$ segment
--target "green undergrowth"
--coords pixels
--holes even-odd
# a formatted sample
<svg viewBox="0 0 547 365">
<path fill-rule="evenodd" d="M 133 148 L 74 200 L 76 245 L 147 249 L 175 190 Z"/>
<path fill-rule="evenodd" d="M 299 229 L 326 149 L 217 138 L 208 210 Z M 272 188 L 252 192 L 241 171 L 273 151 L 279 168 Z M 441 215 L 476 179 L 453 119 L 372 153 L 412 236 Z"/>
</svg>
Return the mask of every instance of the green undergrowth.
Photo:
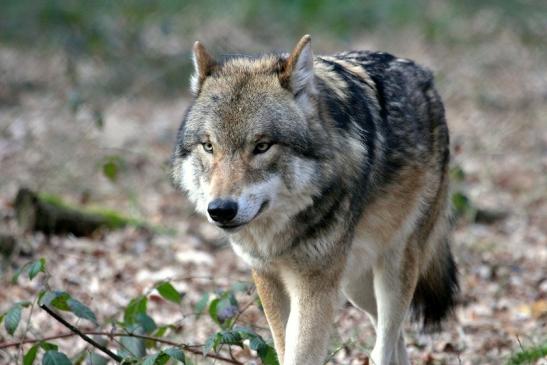
<svg viewBox="0 0 547 365">
<path fill-rule="evenodd" d="M 536 360 L 547 358 L 547 342 L 540 345 L 533 346 L 521 349 L 520 351 L 512 355 L 510 359 L 508 360 L 507 365 L 522 365 L 535 364 Z"/>
<path fill-rule="evenodd" d="M 260 306 L 258 298 L 252 286 L 248 283 L 238 282 L 226 288 L 204 293 L 195 304 L 187 300 L 185 293 L 176 288 L 177 283 L 169 280 L 162 280 L 154 283 L 140 294 L 132 298 L 115 315 L 104 318 L 67 291 L 50 287 L 50 280 L 56 273 L 49 270 L 45 258 L 23 264 L 13 275 L 12 284 L 16 285 L 23 280 L 31 281 L 40 276 L 43 284 L 29 300 L 13 302 L 0 316 L 0 323 L 9 337 L 14 337 L 17 341 L 3 343 L 0 335 L 0 347 L 5 351 L 11 347 L 16 353 L 12 359 L 25 365 L 37 364 L 40 356 L 42 365 L 71 365 L 82 364 L 105 365 L 113 360 L 117 363 L 141 365 L 155 365 L 176 364 L 193 365 L 197 359 L 206 358 L 243 365 L 232 353 L 233 346 L 245 349 L 264 365 L 279 365 L 274 347 L 252 329 L 239 323 L 241 315 L 252 306 Z M 182 328 L 180 324 L 190 313 L 199 321 L 207 321 L 214 326 L 205 344 L 191 345 L 180 341 Z M 51 322 L 59 321 L 70 331 L 52 336 L 46 331 L 27 336 L 35 315 L 40 309 L 49 314 Z M 180 314 L 165 318 L 154 318 L 148 307 L 152 295 L 157 306 L 170 307 Z M 80 350 L 76 347 L 64 348 L 58 344 L 57 340 L 72 336 L 89 337 L 85 340 L 91 345 Z M 250 298 L 246 304 L 239 303 L 242 297 Z"/>
</svg>

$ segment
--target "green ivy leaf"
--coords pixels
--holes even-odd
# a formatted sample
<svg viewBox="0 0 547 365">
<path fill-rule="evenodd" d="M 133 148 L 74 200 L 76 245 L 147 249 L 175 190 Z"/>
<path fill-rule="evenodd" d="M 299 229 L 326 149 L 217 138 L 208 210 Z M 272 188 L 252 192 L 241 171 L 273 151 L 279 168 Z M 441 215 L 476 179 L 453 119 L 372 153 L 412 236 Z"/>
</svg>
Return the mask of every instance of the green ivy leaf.
<svg viewBox="0 0 547 365">
<path fill-rule="evenodd" d="M 29 280 L 33 280 L 36 275 L 41 272 L 45 272 L 45 267 L 46 263 L 44 258 L 40 258 L 40 259 L 32 263 L 29 268 L 28 274 Z"/>
<path fill-rule="evenodd" d="M 156 332 L 154 333 L 154 337 L 163 337 L 167 331 L 171 326 L 169 325 L 165 325 L 157 328 Z"/>
<path fill-rule="evenodd" d="M 17 328 L 19 324 L 21 317 L 22 308 L 21 304 L 18 303 L 14 305 L 5 313 L 4 323 L 6 331 L 11 335 L 13 335 Z"/>
<path fill-rule="evenodd" d="M 198 302 L 197 302 L 195 306 L 195 310 L 196 314 L 200 315 L 205 309 L 207 305 L 209 302 L 209 293 L 205 293 L 205 295 L 204 293 Z"/>
<path fill-rule="evenodd" d="M 279 365 L 277 354 L 275 350 L 272 346 L 266 344 L 265 346 L 262 346 L 257 349 L 257 352 L 263 363 L 263 365 Z"/>
<path fill-rule="evenodd" d="M 249 348 L 256 351 L 263 346 L 266 345 L 263 339 L 262 338 L 258 336 L 255 336 L 251 338 L 249 344 Z"/>
<path fill-rule="evenodd" d="M 130 356 L 135 357 L 142 357 L 146 355 L 146 352 L 144 340 L 136 337 L 125 336 L 120 338 L 120 342 L 122 346 L 122 352 L 124 355 L 124 357 Z"/>
<path fill-rule="evenodd" d="M 40 347 L 45 351 L 58 351 L 58 346 L 55 344 L 48 342 L 43 341 L 41 342 L 40 343 Z"/>
<path fill-rule="evenodd" d="M 167 363 L 170 359 L 170 356 L 162 351 L 156 360 L 155 365 L 163 365 Z"/>
<path fill-rule="evenodd" d="M 40 343 L 33 345 L 25 354 L 23 357 L 23 365 L 31 365 L 33 364 L 38 352 L 38 351 L 40 347 Z"/>
<path fill-rule="evenodd" d="M 215 333 L 209 337 L 204 345 L 203 353 L 204 355 L 208 354 L 213 348 L 216 352 L 216 349 L 220 343 L 221 338 L 220 337 L 220 333 Z"/>
<path fill-rule="evenodd" d="M 67 311 L 71 310 L 68 304 L 68 300 L 71 299 L 70 295 L 63 291 L 48 291 L 41 297 L 40 302 L 41 305 L 45 305 L 56 308 L 60 310 Z"/>
<path fill-rule="evenodd" d="M 455 212 L 458 217 L 465 217 L 471 220 L 473 219 L 476 212 L 468 196 L 461 192 L 456 192 L 452 194 L 452 205 Z"/>
<path fill-rule="evenodd" d="M 142 365 L 163 365 L 169 361 L 169 355 L 165 353 L 163 351 L 158 353 L 151 355 L 145 357 L 143 363 L 142 361 Z"/>
<path fill-rule="evenodd" d="M 155 365 L 158 358 L 160 354 L 161 353 L 157 353 L 155 354 L 149 355 L 145 357 L 143 363 L 142 361 L 142 365 Z"/>
<path fill-rule="evenodd" d="M 213 320 L 216 323 L 220 326 L 222 326 L 222 325 L 218 319 L 218 305 L 220 302 L 220 298 L 216 298 L 212 300 L 209 306 L 209 314 L 210 316 Z"/>
<path fill-rule="evenodd" d="M 155 321 L 149 316 L 145 313 L 138 313 L 135 319 L 135 323 L 142 328 L 144 332 L 148 334 L 149 333 L 153 332 L 157 327 Z"/>
<path fill-rule="evenodd" d="M 239 325 L 234 327 L 234 330 L 238 332 L 244 339 L 251 339 L 257 337 L 261 337 L 255 333 L 249 328 L 243 326 L 239 326 Z"/>
<path fill-rule="evenodd" d="M 204 354 L 209 353 L 212 349 L 216 352 L 218 349 L 219 345 L 223 344 L 230 345 L 235 345 L 239 346 L 243 349 L 243 339 L 239 333 L 235 331 L 222 331 L 214 334 L 208 338 L 204 346 Z"/>
<path fill-rule="evenodd" d="M 118 179 L 120 172 L 124 168 L 126 164 L 122 157 L 117 155 L 110 155 L 105 158 L 102 163 L 102 171 L 104 176 L 112 182 L 114 182 Z"/>
<path fill-rule="evenodd" d="M 449 172 L 451 179 L 451 180 L 459 183 L 464 181 L 466 176 L 466 175 L 461 166 L 457 165 L 453 167 L 452 167 Z"/>
<path fill-rule="evenodd" d="M 105 177 L 107 177 L 110 181 L 114 182 L 117 180 L 119 168 L 119 163 L 116 158 L 111 158 L 109 159 L 103 163 L 102 170 Z"/>
<path fill-rule="evenodd" d="M 220 331 L 221 338 L 220 343 L 223 344 L 231 345 L 235 345 L 239 346 L 243 348 L 243 345 L 241 336 L 238 332 L 234 331 L 222 331 L 221 333 Z"/>
<path fill-rule="evenodd" d="M 242 339 L 250 339 L 249 348 L 256 351 L 262 361 L 263 365 L 279 365 L 276 352 L 272 346 L 265 342 L 263 338 L 255 333 L 251 329 L 241 326 L 237 326 L 233 329 L 238 332 Z"/>
<path fill-rule="evenodd" d="M 235 318 L 239 311 L 239 305 L 232 291 L 227 291 L 221 296 L 220 300 L 217 305 L 216 312 L 216 317 L 217 321 L 223 329 L 229 329 L 233 326 Z"/>
<path fill-rule="evenodd" d="M 184 364 L 186 359 L 184 354 L 183 351 L 178 348 L 174 347 L 173 347 L 163 350 L 163 352 L 173 359 L 183 363 Z"/>
<path fill-rule="evenodd" d="M 144 296 L 138 296 L 130 301 L 126 308 L 124 312 L 124 320 L 125 324 L 135 324 L 137 320 L 137 315 L 142 313 L 145 314 L 147 310 L 147 298 Z"/>
<path fill-rule="evenodd" d="M 12 277 L 11 282 L 12 280 L 12 284 L 15 284 L 18 280 L 19 276 L 26 270 L 31 263 L 29 262 L 17 269 Z"/>
<path fill-rule="evenodd" d="M 72 365 L 72 364 L 69 358 L 63 353 L 56 351 L 51 350 L 53 351 L 47 351 L 44 356 L 42 360 L 42 365 Z"/>
<path fill-rule="evenodd" d="M 163 298 L 167 300 L 175 303 L 178 304 L 180 303 L 182 299 L 182 295 L 173 287 L 171 283 L 170 283 L 166 281 L 157 285 L 156 288 L 159 293 Z"/>
<path fill-rule="evenodd" d="M 77 300 L 72 298 L 71 298 L 67 300 L 67 304 L 73 314 L 80 318 L 89 320 L 95 324 L 98 324 L 97 319 L 94 313 L 86 306 Z"/>
<path fill-rule="evenodd" d="M 235 316 L 236 317 L 239 310 L 238 307 L 238 303 L 233 292 L 232 291 L 228 291 L 221 294 L 219 298 L 216 298 L 212 300 L 209 306 L 209 314 L 212 319 L 216 323 L 223 329 L 228 329 L 232 327 Z"/>
<path fill-rule="evenodd" d="M 279 365 L 276 352 L 274 348 L 266 343 L 261 337 L 258 336 L 251 339 L 249 344 L 249 348 L 256 351 L 258 355 L 261 359 L 264 365 Z"/>
</svg>

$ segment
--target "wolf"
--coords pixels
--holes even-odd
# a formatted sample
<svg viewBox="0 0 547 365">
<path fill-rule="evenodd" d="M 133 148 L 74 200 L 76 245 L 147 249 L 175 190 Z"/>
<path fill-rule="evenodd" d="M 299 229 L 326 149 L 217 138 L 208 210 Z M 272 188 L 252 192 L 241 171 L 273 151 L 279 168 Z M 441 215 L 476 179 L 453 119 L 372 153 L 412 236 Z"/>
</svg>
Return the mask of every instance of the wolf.
<svg viewBox="0 0 547 365">
<path fill-rule="evenodd" d="M 191 81 L 192 101 L 179 128 L 173 155 L 173 179 L 185 191 L 198 212 L 226 233 L 237 255 L 250 265 L 253 277 L 273 338 L 279 361 L 282 365 L 317 365 L 325 362 L 330 332 L 341 293 L 355 306 L 368 314 L 376 330 L 376 341 L 370 356 L 374 365 L 409 364 L 402 329 L 404 319 L 409 311 L 427 327 L 435 326 L 452 310 L 458 289 L 456 266 L 450 249 L 449 166 L 449 135 L 442 102 L 434 87 L 432 73 L 412 61 L 381 52 L 351 51 L 329 56 L 315 56 L 311 47 L 311 36 L 305 35 L 290 54 L 213 57 L 199 41 L 193 45 L 194 74 Z"/>
</svg>

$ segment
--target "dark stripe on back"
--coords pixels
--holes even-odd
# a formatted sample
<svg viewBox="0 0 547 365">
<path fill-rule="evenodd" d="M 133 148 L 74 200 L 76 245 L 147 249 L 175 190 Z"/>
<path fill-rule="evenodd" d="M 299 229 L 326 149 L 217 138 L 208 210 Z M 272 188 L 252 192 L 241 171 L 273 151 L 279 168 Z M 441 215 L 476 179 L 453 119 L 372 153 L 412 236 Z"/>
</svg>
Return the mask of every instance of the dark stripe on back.
<svg viewBox="0 0 547 365">
<path fill-rule="evenodd" d="M 395 86 L 399 82 L 388 70 L 395 57 L 391 54 L 380 52 L 362 52 L 362 54 L 351 58 L 362 63 L 361 64 L 375 84 L 376 88 L 376 96 L 380 108 L 379 112 L 380 120 L 378 126 L 385 138 L 384 151 L 386 153 L 382 162 L 381 175 L 377 181 L 378 185 L 382 185 L 389 184 L 406 163 L 404 159 L 395 155 L 393 152 L 399 151 L 402 145 L 402 142 L 397 134 L 393 130 L 394 127 L 390 121 L 390 112 L 389 97 L 386 82 Z"/>
<path fill-rule="evenodd" d="M 375 154 L 375 135 L 376 129 L 373 117 L 368 104 L 368 95 L 364 89 L 369 87 L 362 79 L 336 62 L 318 58 L 323 62 L 332 67 L 332 71 L 342 77 L 348 86 L 347 90 L 348 98 L 345 100 L 340 100 L 333 91 L 327 90 L 325 97 L 330 109 L 335 111 L 335 115 L 331 115 L 335 120 L 337 127 L 347 131 L 349 130 L 352 121 L 360 127 L 360 139 L 367 148 L 369 160 L 374 160 Z M 337 105 L 332 105 L 335 101 Z"/>
<path fill-rule="evenodd" d="M 366 201 L 371 188 L 371 178 L 372 166 L 377 163 L 376 158 L 376 124 L 374 116 L 378 112 L 371 110 L 372 104 L 369 100 L 369 95 L 368 91 L 370 87 L 362 78 L 357 75 L 336 62 L 319 58 L 320 61 L 330 66 L 333 72 L 343 79 L 347 85 L 346 93 L 348 97 L 344 100 L 340 100 L 334 91 L 327 89 L 321 93 L 331 112 L 331 117 L 335 119 L 336 126 L 348 132 L 354 132 L 350 129 L 353 123 L 359 128 L 359 137 L 362 144 L 367 148 L 367 157 L 360 166 L 361 170 L 360 176 L 355 177 L 356 181 L 360 181 L 355 185 L 356 189 L 351 192 L 352 196 L 350 208 L 354 214 L 352 214 L 353 219 L 357 220 L 362 212 L 362 208 Z"/>
</svg>

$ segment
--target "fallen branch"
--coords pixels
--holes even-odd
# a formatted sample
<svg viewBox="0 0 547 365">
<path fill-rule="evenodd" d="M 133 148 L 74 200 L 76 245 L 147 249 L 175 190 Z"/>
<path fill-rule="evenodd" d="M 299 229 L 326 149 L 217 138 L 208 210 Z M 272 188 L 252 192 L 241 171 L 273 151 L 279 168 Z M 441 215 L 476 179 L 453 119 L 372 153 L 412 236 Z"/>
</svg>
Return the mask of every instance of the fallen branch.
<svg viewBox="0 0 547 365">
<path fill-rule="evenodd" d="M 76 328 L 46 306 L 41 305 L 42 310 L 43 309 L 72 331 L 35 339 L 24 338 L 16 341 L 10 342 L 0 343 L 0 350 L 12 347 L 18 347 L 24 344 L 31 344 L 40 342 L 79 336 L 98 349 L 105 348 L 102 345 L 96 346 L 96 342 L 87 336 L 104 336 L 112 338 L 115 337 L 133 337 L 156 342 L 180 348 L 188 352 L 232 364 L 239 365 L 244 365 L 240 362 L 217 354 L 204 354 L 201 350 L 202 345 L 189 345 L 158 337 L 122 332 L 111 332 L 91 330 L 84 329 L 82 330 Z M 121 360 L 114 359 L 120 363 Z M 90 343 L 86 338 L 92 341 Z M 115 356 L 119 357 L 118 355 L 114 354 Z"/>
<path fill-rule="evenodd" d="M 65 320 L 63 318 L 53 311 L 45 304 L 42 304 L 39 306 L 51 316 L 70 330 L 74 333 L 81 337 L 82 339 L 90 344 L 107 355 L 111 358 L 119 363 L 124 359 L 120 356 L 114 353 L 105 347 L 95 341 L 83 333 L 77 328 Z"/>
<path fill-rule="evenodd" d="M 109 230 L 118 229 L 128 225 L 143 226 L 137 222 L 112 211 L 92 211 L 80 207 L 70 206 L 65 203 L 56 197 L 39 194 L 25 188 L 21 188 L 18 192 L 14 203 L 17 221 L 22 230 L 30 232 L 39 231 L 49 235 L 52 234 L 65 234 L 69 233 L 78 236 L 89 236 L 101 229 L 107 229 Z"/>
<path fill-rule="evenodd" d="M 204 355 L 202 351 L 194 348 L 195 347 L 202 347 L 202 345 L 190 345 L 152 336 L 142 335 L 129 333 L 111 332 L 88 330 L 81 330 L 80 332 L 85 335 L 113 337 L 133 337 L 165 344 L 181 348 L 186 351 L 199 355 L 238 365 L 243 365 L 243 363 L 215 354 L 206 354 Z M 16 347 L 23 344 L 31 344 L 43 341 L 48 341 L 72 337 L 78 335 L 77 333 L 68 332 L 36 339 L 22 339 L 17 341 L 2 343 L 0 343 L 0 350 L 5 348 Z"/>
</svg>

